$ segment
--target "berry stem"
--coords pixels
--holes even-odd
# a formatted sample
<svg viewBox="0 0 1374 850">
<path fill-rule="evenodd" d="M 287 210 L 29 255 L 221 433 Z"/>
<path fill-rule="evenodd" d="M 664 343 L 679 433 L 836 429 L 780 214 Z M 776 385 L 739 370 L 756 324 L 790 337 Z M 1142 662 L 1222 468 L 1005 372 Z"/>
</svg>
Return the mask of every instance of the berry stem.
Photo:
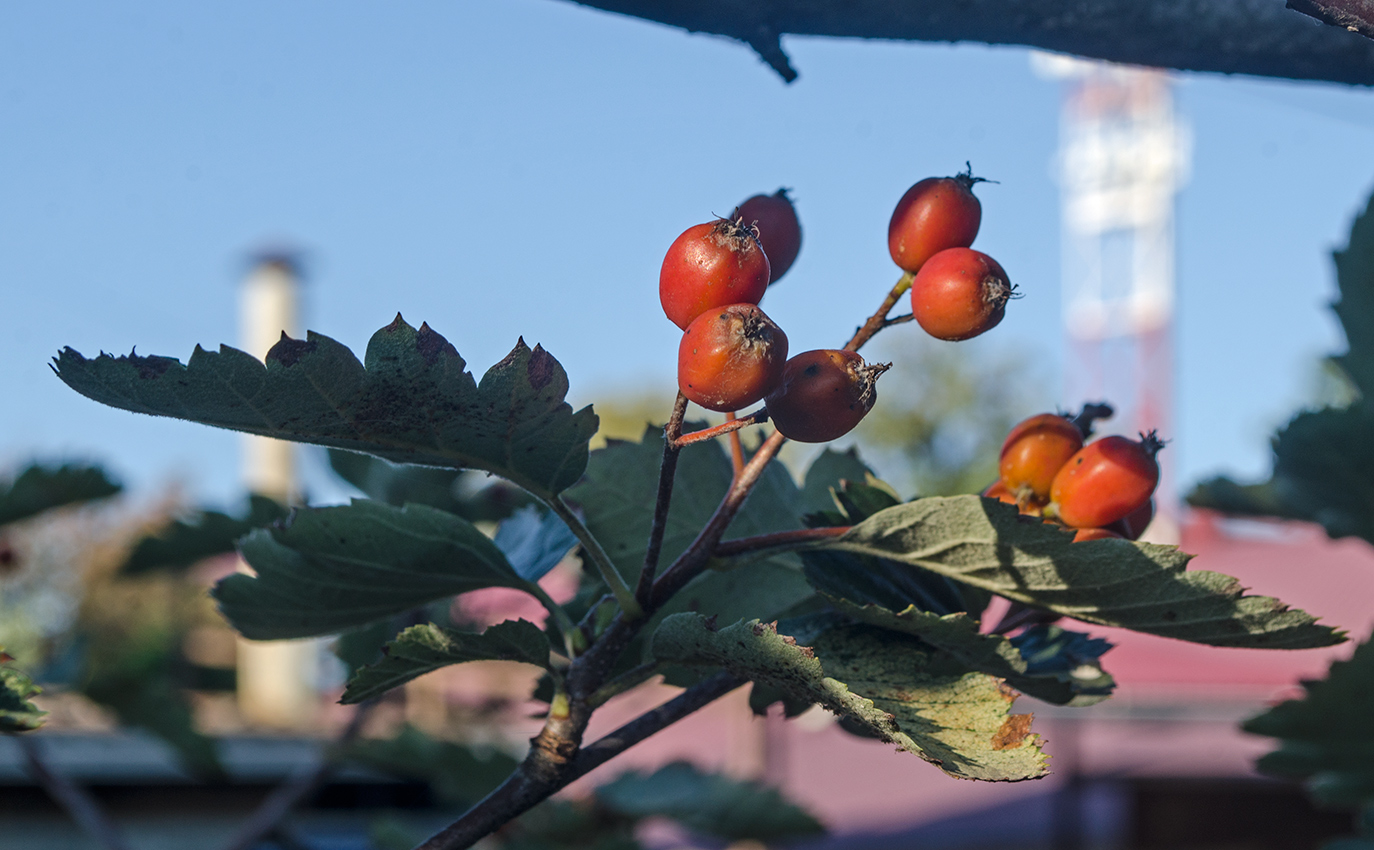
<svg viewBox="0 0 1374 850">
<path fill-rule="evenodd" d="M 668 422 L 665 426 L 664 447 L 654 513 L 645 558 L 635 592 L 635 597 L 641 604 L 648 599 L 659 562 L 680 448 L 678 443 L 688 399 L 679 391 Z"/>
<path fill-rule="evenodd" d="M 729 432 L 729 437 L 732 465 L 732 477 L 737 479 L 743 470 L 744 462 L 743 450 L 739 430 Z M 726 412 L 726 419 L 727 423 L 738 421 L 736 411 Z"/>
<path fill-rule="evenodd" d="M 863 325 L 858 328 L 843 350 L 856 352 L 870 339 L 886 325 L 888 315 L 899 299 L 903 295 L 910 289 L 914 276 L 912 272 L 907 272 L 902 275 L 874 314 L 867 319 Z"/>
<path fill-rule="evenodd" d="M 743 417 L 731 418 L 734 414 L 727 414 L 727 421 L 719 425 L 677 437 L 674 441 L 675 448 L 680 449 L 686 446 L 735 432 L 750 425 L 765 423 L 768 419 L 767 408 L 762 408 Z M 736 475 L 743 468 L 743 458 L 741 449 Z"/>
</svg>

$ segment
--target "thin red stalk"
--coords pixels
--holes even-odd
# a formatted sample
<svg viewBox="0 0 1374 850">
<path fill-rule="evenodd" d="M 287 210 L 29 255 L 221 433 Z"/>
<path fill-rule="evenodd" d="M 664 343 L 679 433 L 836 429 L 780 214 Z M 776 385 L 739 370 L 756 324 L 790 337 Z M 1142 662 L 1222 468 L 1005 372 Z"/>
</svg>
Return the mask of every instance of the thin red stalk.
<svg viewBox="0 0 1374 850">
<path fill-rule="evenodd" d="M 675 441 L 676 448 L 680 448 L 728 434 L 749 426 L 767 421 L 767 408 L 762 408 L 743 417 L 732 419 L 727 417 L 727 421 L 722 424 L 680 436 Z"/>
<path fill-rule="evenodd" d="M 733 477 L 737 478 L 742 471 L 745 462 L 743 452 L 743 448 L 739 431 L 731 431 L 729 437 Z M 737 421 L 737 414 L 733 411 L 726 414 L 727 423 Z"/>
<path fill-rule="evenodd" d="M 787 531 L 761 535 L 722 542 L 716 546 L 713 554 L 718 557 L 725 557 L 767 550 L 798 548 L 807 544 L 840 536 L 849 531 L 851 526 L 841 526 Z"/>
<path fill-rule="evenodd" d="M 914 276 L 910 273 L 905 273 L 894 286 L 877 310 L 864 324 L 857 329 L 854 335 L 842 350 L 857 352 L 864 344 L 886 326 L 887 316 L 903 294 L 909 290 Z"/>
</svg>

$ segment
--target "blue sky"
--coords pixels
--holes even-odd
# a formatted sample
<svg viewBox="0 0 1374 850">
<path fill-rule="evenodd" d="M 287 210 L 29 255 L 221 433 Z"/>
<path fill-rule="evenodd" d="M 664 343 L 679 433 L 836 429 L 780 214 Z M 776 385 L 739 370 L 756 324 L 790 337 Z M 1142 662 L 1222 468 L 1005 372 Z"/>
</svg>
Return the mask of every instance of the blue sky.
<svg viewBox="0 0 1374 850">
<path fill-rule="evenodd" d="M 656 274 L 664 250 L 681 230 L 757 192 L 793 186 L 806 237 L 798 264 L 766 304 L 798 350 L 838 345 L 897 278 L 883 241 L 892 204 L 915 179 L 958 171 L 966 160 L 1001 184 L 979 188 L 986 212 L 977 246 L 996 256 L 1025 294 L 994 334 L 966 344 L 971 353 L 1006 349 L 1061 369 L 1058 195 L 1050 170 L 1058 132 L 1059 84 L 1033 75 L 1024 49 L 792 39 L 784 43 L 803 77 L 787 87 L 744 47 L 554 1 L 450 2 L 328 2 L 205 4 L 7 4 L 0 8 L 0 307 L 7 319 L 0 341 L 0 464 L 74 455 L 108 461 L 123 479 L 143 488 L 178 479 L 203 498 L 223 503 L 237 496 L 238 438 L 230 433 L 105 409 L 65 389 L 44 364 L 59 347 L 188 356 L 194 345 L 236 341 L 236 288 L 246 252 L 266 240 L 289 239 L 309 252 L 308 325 L 357 349 L 397 312 L 444 332 L 477 371 L 500 359 L 520 335 L 551 350 L 569 370 L 578 404 L 624 386 L 657 385 L 669 404 L 678 337 L 656 305 Z M 1328 257 L 1374 184 L 1374 99 L 1370 92 L 1330 86 L 1182 75 L 1176 97 L 1194 136 L 1193 178 L 1179 199 L 1176 463 L 1183 482 L 1221 469 L 1254 476 L 1267 468 L 1267 432 L 1304 398 L 1316 357 L 1340 344 L 1327 304 L 1334 292 Z M 1048 386 L 1043 408 L 1075 403 Z"/>
</svg>

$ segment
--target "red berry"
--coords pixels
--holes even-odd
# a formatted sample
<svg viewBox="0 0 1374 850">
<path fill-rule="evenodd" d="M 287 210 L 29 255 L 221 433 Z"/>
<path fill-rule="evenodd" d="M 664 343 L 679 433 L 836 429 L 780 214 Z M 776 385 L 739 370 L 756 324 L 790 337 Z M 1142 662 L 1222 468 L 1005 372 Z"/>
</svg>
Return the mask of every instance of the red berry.
<svg viewBox="0 0 1374 850">
<path fill-rule="evenodd" d="M 846 434 L 860 422 L 876 401 L 876 380 L 891 364 L 866 364 L 857 353 L 841 350 L 811 350 L 795 356 L 786 363 L 781 384 L 766 399 L 769 416 L 780 433 L 792 440 L 815 443 L 830 441 Z"/>
<path fill-rule="evenodd" d="M 1032 516 L 1040 516 L 1045 503 L 1028 497 L 1018 500 L 1017 496 L 1010 491 L 1003 482 L 999 479 L 982 492 L 982 496 L 996 499 L 1001 502 L 1017 506 L 1020 513 Z"/>
<path fill-rule="evenodd" d="M 983 253 L 967 248 L 950 248 L 931 257 L 916 275 L 911 286 L 912 309 L 916 320 L 926 332 L 941 340 L 958 341 L 974 337 L 996 326 L 1003 318 L 1006 303 L 1012 297 L 1013 289 L 1004 270 L 995 260 Z"/>
<path fill-rule="evenodd" d="M 970 170 L 953 177 L 923 179 L 908 189 L 896 206 L 889 224 L 888 247 L 894 262 L 905 271 L 916 273 L 933 255 L 950 248 L 970 246 L 978 233 L 981 217 L 981 204 L 971 190 L 973 185 L 984 180 L 972 176 Z"/>
<path fill-rule="evenodd" d="M 1122 436 L 1105 437 L 1083 447 L 1060 469 L 1051 486 L 1051 501 L 1047 512 L 1067 525 L 1077 528 L 1105 527 L 1132 513 L 1148 502 L 1158 482 L 1159 468 L 1155 456 L 1163 444 L 1152 431 L 1138 442 Z"/>
<path fill-rule="evenodd" d="M 1150 499 L 1130 514 L 1110 525 L 1111 530 L 1115 531 L 1125 538 L 1132 540 L 1138 540 L 1153 519 L 1155 507 L 1154 500 Z"/>
<path fill-rule="evenodd" d="M 793 204 L 785 188 L 781 188 L 772 195 L 756 195 L 746 200 L 737 208 L 734 217 L 742 220 L 745 225 L 756 227 L 758 239 L 770 263 L 770 284 L 776 282 L 790 269 L 800 250 L 802 236 L 798 217 Z"/>
<path fill-rule="evenodd" d="M 1020 498 L 1043 503 L 1049 499 L 1051 485 L 1057 472 L 1083 445 L 1083 437 L 1078 427 L 1065 417 L 1055 414 L 1041 414 L 1029 418 L 1016 425 L 1005 440 L 1000 454 L 999 465 L 1000 480 L 1011 493 Z"/>
<path fill-rule="evenodd" d="M 663 309 L 670 320 L 685 330 L 695 318 L 710 309 L 738 303 L 758 303 L 766 290 L 770 274 L 769 262 L 752 231 L 736 221 L 718 219 L 713 222 L 693 226 L 682 233 L 672 244 L 666 254 L 660 271 L 660 296 Z"/>
<path fill-rule="evenodd" d="M 787 358 L 788 341 L 785 333 L 754 304 L 735 304 L 701 313 L 687 328 L 680 343 L 678 365 L 678 379 L 681 392 L 690 400 L 707 409 L 723 412 L 738 410 L 760 400 L 779 384 Z"/>
</svg>

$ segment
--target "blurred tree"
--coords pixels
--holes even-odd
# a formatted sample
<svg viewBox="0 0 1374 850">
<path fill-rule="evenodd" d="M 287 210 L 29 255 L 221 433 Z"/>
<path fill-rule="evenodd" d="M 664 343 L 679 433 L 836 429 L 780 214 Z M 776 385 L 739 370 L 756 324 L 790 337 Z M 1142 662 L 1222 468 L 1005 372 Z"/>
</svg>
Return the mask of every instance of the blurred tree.
<svg viewBox="0 0 1374 850">
<path fill-rule="evenodd" d="M 1011 427 L 1024 416 L 1050 409 L 1047 377 L 1032 365 L 1036 360 L 1010 350 L 978 348 L 937 341 L 918 334 L 894 335 L 873 359 L 897 363 L 879 382 L 879 403 L 855 432 L 866 457 L 889 472 L 885 475 L 907 493 L 924 496 L 980 492 L 997 478 L 997 460 L 1001 445 Z"/>
</svg>

